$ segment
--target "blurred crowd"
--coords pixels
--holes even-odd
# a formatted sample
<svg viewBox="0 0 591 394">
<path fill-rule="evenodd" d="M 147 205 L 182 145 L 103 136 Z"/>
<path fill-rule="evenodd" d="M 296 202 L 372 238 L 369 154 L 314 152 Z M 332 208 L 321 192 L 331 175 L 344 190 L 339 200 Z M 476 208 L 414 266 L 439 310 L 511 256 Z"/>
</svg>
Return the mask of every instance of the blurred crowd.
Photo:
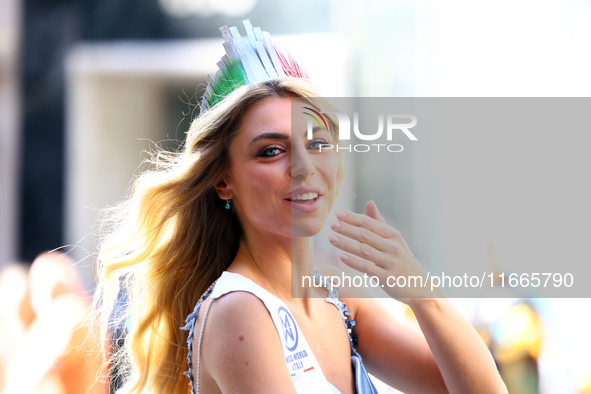
<svg viewBox="0 0 591 394">
<path fill-rule="evenodd" d="M 29 269 L 20 265 L 11 265 L 0 272 L 0 394 L 16 394 L 39 393 L 56 394 L 69 393 L 106 393 L 106 386 L 101 376 L 101 364 L 98 339 L 89 334 L 89 321 L 91 309 L 91 297 L 85 293 L 72 261 L 65 254 L 50 252 L 38 256 Z"/>
</svg>

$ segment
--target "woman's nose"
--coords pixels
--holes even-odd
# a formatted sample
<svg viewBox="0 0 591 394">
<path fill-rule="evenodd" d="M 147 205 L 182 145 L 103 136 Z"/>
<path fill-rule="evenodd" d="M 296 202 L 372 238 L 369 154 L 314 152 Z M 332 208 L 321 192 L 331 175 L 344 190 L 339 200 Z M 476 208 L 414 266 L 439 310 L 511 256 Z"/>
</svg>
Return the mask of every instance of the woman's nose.
<svg viewBox="0 0 591 394">
<path fill-rule="evenodd" d="M 305 148 L 306 147 L 292 147 L 291 158 L 290 176 L 293 178 L 305 178 L 311 175 L 315 172 L 315 167 L 311 157 Z"/>
</svg>

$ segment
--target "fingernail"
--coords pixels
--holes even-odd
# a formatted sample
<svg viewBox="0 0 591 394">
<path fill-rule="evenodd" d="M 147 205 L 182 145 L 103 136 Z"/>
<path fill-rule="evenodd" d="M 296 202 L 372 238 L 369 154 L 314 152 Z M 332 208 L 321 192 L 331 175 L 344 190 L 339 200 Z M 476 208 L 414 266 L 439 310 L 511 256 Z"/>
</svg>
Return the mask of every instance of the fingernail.
<svg viewBox="0 0 591 394">
<path fill-rule="evenodd" d="M 346 213 L 345 212 L 341 210 L 337 210 L 336 212 L 335 210 L 335 216 L 339 219 L 344 219 L 346 217 Z"/>
<path fill-rule="evenodd" d="M 338 243 L 339 239 L 337 236 L 331 234 L 329 235 L 328 236 L 329 241 L 331 244 L 335 244 Z"/>
<path fill-rule="evenodd" d="M 330 224 L 330 227 L 335 230 L 336 230 L 340 229 L 341 225 L 340 223 L 336 221 L 332 221 Z"/>
<path fill-rule="evenodd" d="M 349 256 L 345 254 L 339 254 L 339 258 L 344 262 L 348 262 L 349 260 Z"/>
</svg>

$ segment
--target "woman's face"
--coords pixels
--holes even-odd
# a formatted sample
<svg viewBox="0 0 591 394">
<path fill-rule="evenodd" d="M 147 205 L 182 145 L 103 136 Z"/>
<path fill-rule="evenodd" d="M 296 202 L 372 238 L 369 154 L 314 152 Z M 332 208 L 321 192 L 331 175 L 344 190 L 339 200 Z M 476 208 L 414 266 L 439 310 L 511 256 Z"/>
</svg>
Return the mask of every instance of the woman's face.
<svg viewBox="0 0 591 394">
<path fill-rule="evenodd" d="M 309 105 L 302 100 L 294 98 L 294 110 L 292 114 L 292 98 L 273 97 L 265 99 L 254 106 L 243 117 L 240 128 L 230 146 L 230 169 L 225 179 L 225 188 L 233 203 L 248 237 L 250 231 L 255 231 L 263 235 L 275 234 L 290 237 L 307 237 L 315 235 L 321 230 L 334 201 L 336 190 L 338 159 L 333 149 L 319 149 L 325 144 L 332 144 L 332 136 L 327 129 L 315 127 L 312 139 L 307 138 L 308 116 L 302 112 L 308 112 L 302 108 Z"/>
</svg>

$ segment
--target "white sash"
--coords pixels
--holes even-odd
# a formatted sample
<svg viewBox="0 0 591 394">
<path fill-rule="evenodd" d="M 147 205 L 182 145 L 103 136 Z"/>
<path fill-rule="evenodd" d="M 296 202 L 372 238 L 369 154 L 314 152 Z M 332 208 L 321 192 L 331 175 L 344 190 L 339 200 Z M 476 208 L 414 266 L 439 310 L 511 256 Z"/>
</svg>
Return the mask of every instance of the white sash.
<svg viewBox="0 0 591 394">
<path fill-rule="evenodd" d="M 213 300 L 233 291 L 245 291 L 251 293 L 257 297 L 264 303 L 272 318 L 282 343 L 287 368 L 297 393 L 307 393 L 332 394 L 333 392 L 308 344 L 288 307 L 278 298 L 249 279 L 239 274 L 224 271 L 215 286 L 211 296 Z"/>
</svg>

